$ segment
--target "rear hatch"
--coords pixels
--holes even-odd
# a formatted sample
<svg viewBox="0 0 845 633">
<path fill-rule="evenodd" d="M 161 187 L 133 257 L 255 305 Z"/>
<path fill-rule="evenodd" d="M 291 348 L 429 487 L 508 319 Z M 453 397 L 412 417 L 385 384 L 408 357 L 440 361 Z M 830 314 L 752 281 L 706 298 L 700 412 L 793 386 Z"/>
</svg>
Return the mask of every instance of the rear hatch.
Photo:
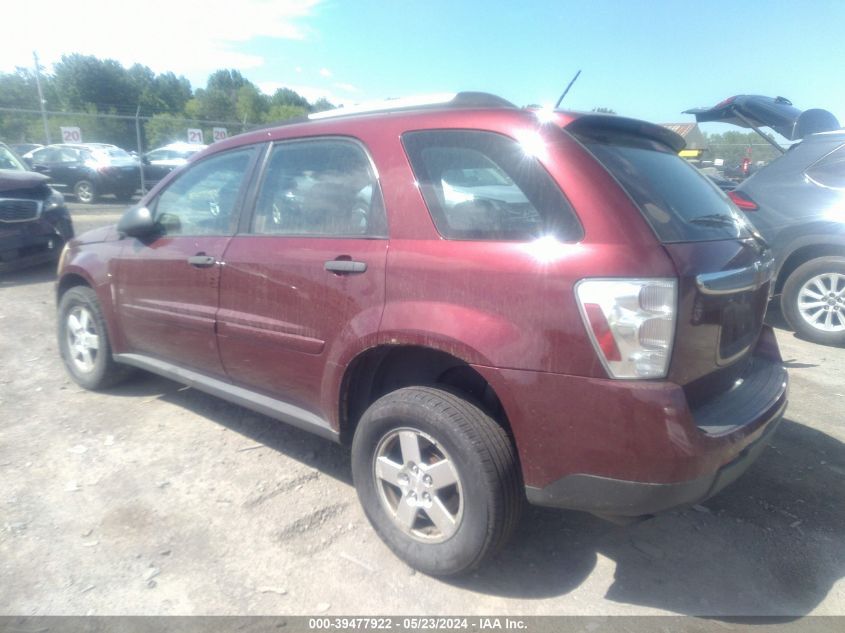
<svg viewBox="0 0 845 633">
<path fill-rule="evenodd" d="M 676 153 L 683 147 L 683 139 L 663 128 L 616 117 L 599 117 L 588 115 L 575 120 L 566 127 L 616 179 L 640 210 L 673 262 L 678 274 L 678 310 L 674 344 L 667 378 L 685 387 L 689 404 L 694 408 L 734 387 L 750 370 L 752 352 L 760 335 L 769 296 L 773 262 L 770 251 L 763 240 L 723 192 Z"/>
<path fill-rule="evenodd" d="M 715 122 L 726 123 L 753 129 L 762 135 L 759 128 L 767 126 L 789 140 L 799 140 L 812 133 L 825 132 L 839 129 L 839 122 L 833 114 L 823 109 L 811 109 L 803 111 L 795 107 L 788 99 L 781 97 L 768 97 L 756 95 L 739 95 L 728 98 L 712 107 L 696 108 L 685 111 L 686 114 L 693 114 L 698 122 Z"/>
</svg>

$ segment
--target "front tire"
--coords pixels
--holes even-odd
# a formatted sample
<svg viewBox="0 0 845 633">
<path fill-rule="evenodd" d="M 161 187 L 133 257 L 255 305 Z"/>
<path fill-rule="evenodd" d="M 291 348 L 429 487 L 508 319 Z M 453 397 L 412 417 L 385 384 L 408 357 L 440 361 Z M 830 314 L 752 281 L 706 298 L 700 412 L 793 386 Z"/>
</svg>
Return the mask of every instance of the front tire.
<svg viewBox="0 0 845 633">
<path fill-rule="evenodd" d="M 375 530 L 395 554 L 414 568 L 431 575 L 446 576 L 460 574 L 477 566 L 506 542 L 518 521 L 524 500 L 515 449 L 505 430 L 475 405 L 453 393 L 433 387 L 409 387 L 387 394 L 371 405 L 360 420 L 353 439 L 352 454 L 353 479 L 364 511 Z"/>
<path fill-rule="evenodd" d="M 84 388 L 92 390 L 99 390 L 115 385 L 128 377 L 132 373 L 130 368 L 113 361 L 104 318 L 95 292 L 87 286 L 77 286 L 68 290 L 60 300 L 58 314 L 58 342 L 61 356 L 68 371 L 75 382 Z"/>
<path fill-rule="evenodd" d="M 797 268 L 788 278 L 783 288 L 781 299 L 782 313 L 791 327 L 802 337 L 816 343 L 841 346 L 845 344 L 845 257 L 821 257 L 809 261 Z"/>
</svg>

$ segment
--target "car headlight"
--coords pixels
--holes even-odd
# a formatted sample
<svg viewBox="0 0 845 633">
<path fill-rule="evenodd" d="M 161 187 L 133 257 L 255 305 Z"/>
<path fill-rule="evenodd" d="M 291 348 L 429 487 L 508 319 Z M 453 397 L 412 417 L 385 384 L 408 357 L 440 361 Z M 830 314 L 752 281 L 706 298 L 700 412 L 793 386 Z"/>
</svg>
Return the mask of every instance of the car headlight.
<svg viewBox="0 0 845 633">
<path fill-rule="evenodd" d="M 53 210 L 57 208 L 62 207 L 66 204 L 63 196 L 60 192 L 53 190 L 50 195 L 46 199 L 44 205 L 44 210 L 47 211 Z"/>
</svg>

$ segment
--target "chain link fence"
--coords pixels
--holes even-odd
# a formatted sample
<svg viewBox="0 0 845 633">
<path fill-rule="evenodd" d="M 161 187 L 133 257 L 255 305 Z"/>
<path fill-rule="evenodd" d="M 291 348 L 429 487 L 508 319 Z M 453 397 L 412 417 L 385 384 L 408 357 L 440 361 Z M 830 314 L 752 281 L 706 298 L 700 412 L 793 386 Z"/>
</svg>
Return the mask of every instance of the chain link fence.
<svg viewBox="0 0 845 633">
<path fill-rule="evenodd" d="M 207 144 L 253 128 L 245 121 L 205 120 L 184 118 L 168 114 L 145 115 L 139 111 L 134 115 L 106 113 L 48 111 L 43 115 L 39 109 L 0 108 L 0 140 L 8 144 L 29 143 L 37 144 L 94 142 L 114 144 L 128 151 L 136 151 L 139 155 L 156 147 L 178 141 Z"/>
</svg>

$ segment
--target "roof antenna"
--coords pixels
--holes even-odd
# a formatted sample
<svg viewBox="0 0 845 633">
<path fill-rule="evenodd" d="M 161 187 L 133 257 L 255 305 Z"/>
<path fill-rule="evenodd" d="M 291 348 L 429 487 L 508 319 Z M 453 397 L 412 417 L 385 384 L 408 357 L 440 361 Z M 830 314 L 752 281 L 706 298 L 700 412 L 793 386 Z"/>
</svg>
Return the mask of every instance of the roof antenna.
<svg viewBox="0 0 845 633">
<path fill-rule="evenodd" d="M 560 97 L 555 106 L 555 109 L 559 108 L 561 103 L 569 91 L 576 80 L 577 80 L 581 73 L 579 69 L 575 75 L 569 83 L 563 93 Z"/>
</svg>

